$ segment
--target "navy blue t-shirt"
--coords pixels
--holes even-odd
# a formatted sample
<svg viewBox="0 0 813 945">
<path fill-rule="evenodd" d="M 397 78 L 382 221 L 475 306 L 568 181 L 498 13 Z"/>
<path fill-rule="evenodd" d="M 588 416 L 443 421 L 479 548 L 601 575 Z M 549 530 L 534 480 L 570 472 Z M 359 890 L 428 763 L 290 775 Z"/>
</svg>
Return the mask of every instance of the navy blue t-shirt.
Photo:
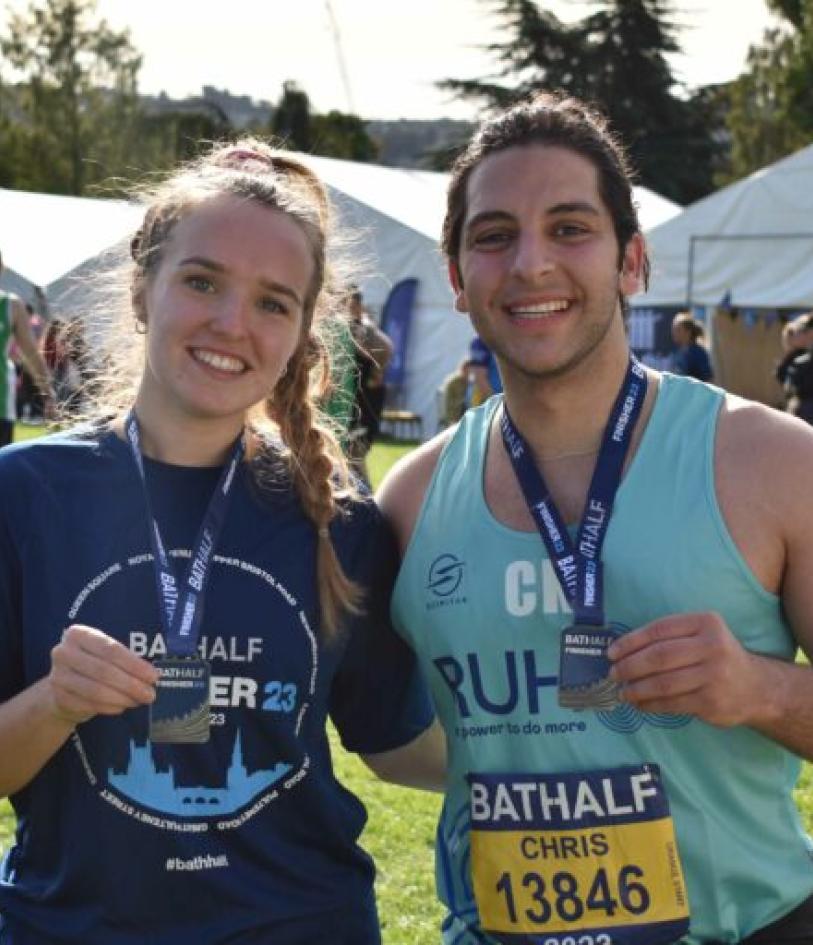
<svg viewBox="0 0 813 945">
<path fill-rule="evenodd" d="M 167 945 L 313 941 L 316 926 L 343 943 L 341 917 L 372 915 L 373 864 L 356 843 L 366 818 L 362 804 L 334 778 L 325 728 L 329 714 L 348 750 L 373 753 L 405 745 L 427 727 L 432 714 L 410 652 L 388 626 L 388 601 L 397 561 L 392 540 L 372 503 L 352 503 L 348 516 L 332 525 L 333 542 L 346 573 L 368 590 L 364 617 L 353 619 L 338 641 L 326 644 L 318 628 L 314 529 L 286 484 L 260 494 L 245 463 L 237 475 L 206 594 L 200 649 L 211 665 L 211 739 L 206 745 L 162 745 L 147 741 L 147 708 L 84 722 L 35 778 L 11 799 L 18 818 L 17 842 L 5 858 L 0 875 L 1 942 L 16 945 L 74 942 L 86 945 Z M 4 701 L 49 673 L 51 650 L 70 623 L 97 627 L 149 659 L 164 652 L 143 495 L 128 445 L 110 432 L 90 437 L 63 434 L 12 447 L 0 453 L 0 700 Z M 151 504 L 177 572 L 182 573 L 220 470 L 172 466 L 145 460 Z"/>
<path fill-rule="evenodd" d="M 710 381 L 714 376 L 708 351 L 701 344 L 693 343 L 688 345 L 682 346 L 675 351 L 673 361 L 673 369 L 675 373 L 685 376 L 693 377 L 702 381 Z"/>
</svg>

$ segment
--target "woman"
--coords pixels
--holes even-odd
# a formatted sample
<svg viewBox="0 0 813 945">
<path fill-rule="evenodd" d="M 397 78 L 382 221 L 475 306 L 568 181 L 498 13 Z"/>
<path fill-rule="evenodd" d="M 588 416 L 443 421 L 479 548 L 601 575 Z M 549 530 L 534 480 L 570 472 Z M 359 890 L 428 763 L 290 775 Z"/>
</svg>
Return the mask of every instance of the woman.
<svg viewBox="0 0 813 945">
<path fill-rule="evenodd" d="M 702 381 L 711 381 L 714 376 L 708 351 L 701 342 L 705 333 L 702 323 L 695 319 L 687 313 L 679 313 L 674 317 L 671 327 L 672 340 L 676 346 L 673 367 L 674 373 L 695 378 Z"/>
<path fill-rule="evenodd" d="M 389 631 L 386 608 L 393 567 L 392 549 L 373 505 L 354 496 L 340 452 L 312 410 L 313 374 L 323 375 L 319 327 L 329 318 L 328 203 L 321 183 L 300 163 L 255 141 L 218 149 L 172 178 L 155 194 L 132 246 L 131 319 L 146 338 L 135 386 L 92 390 L 116 408 L 113 417 L 15 449 L 0 458 L 2 521 L 0 549 L 0 790 L 12 800 L 18 819 L 17 837 L 0 874 L 2 945 L 165 943 L 379 943 L 371 862 L 356 844 L 365 820 L 363 808 L 333 777 L 324 723 L 330 713 L 346 746 L 389 777 L 432 737 L 431 717 L 408 652 Z M 107 361 L 120 383 L 126 372 L 111 354 Z M 142 347 L 119 332 L 129 351 Z"/>
</svg>

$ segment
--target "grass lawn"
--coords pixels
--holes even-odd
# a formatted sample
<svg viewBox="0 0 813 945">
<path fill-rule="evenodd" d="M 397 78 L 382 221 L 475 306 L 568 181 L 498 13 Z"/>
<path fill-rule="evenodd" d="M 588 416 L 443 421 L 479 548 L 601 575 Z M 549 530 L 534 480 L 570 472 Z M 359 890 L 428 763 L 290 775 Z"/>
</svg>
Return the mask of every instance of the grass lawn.
<svg viewBox="0 0 813 945">
<path fill-rule="evenodd" d="M 370 816 L 361 844 L 375 857 L 378 869 L 377 890 L 385 945 L 436 945 L 441 914 L 434 892 L 433 846 L 435 825 L 440 806 L 440 797 L 411 790 L 394 788 L 378 782 L 357 758 L 343 751 L 336 737 L 331 737 L 338 778 L 365 803 Z M 372 482 L 376 486 L 390 465 L 412 448 L 412 444 L 384 442 L 376 445 L 368 462 Z M 807 829 L 813 832 L 813 767 L 805 764 L 796 797 Z M 0 803 L 0 847 L 7 848 L 13 829 L 13 816 L 6 801 Z M 27 428 L 25 432 L 38 432 L 36 428 Z"/>
<path fill-rule="evenodd" d="M 34 438 L 39 436 L 46 432 L 46 427 L 40 424 L 29 424 L 19 422 L 15 424 L 14 438 L 14 442 Z"/>
</svg>

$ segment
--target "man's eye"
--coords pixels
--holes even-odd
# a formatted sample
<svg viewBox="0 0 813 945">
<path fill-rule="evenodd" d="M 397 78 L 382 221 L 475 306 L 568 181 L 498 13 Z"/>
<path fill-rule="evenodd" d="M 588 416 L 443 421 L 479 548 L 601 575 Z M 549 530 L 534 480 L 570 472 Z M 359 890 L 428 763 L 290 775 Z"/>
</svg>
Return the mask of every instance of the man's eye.
<svg viewBox="0 0 813 945">
<path fill-rule="evenodd" d="M 555 235 L 566 238 L 575 237 L 585 236 L 589 231 L 584 225 L 576 223 L 560 223 L 555 228 Z"/>
<path fill-rule="evenodd" d="M 512 234 L 506 231 L 488 231 L 475 235 L 472 239 L 473 246 L 490 247 L 498 247 L 504 245 L 510 241 Z"/>
</svg>

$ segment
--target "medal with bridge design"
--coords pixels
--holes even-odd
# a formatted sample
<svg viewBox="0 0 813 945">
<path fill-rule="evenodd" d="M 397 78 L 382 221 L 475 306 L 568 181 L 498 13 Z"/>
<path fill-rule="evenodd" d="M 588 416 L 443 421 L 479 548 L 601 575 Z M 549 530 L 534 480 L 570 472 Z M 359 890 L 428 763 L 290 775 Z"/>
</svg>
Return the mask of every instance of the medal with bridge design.
<svg viewBox="0 0 813 945">
<path fill-rule="evenodd" d="M 606 652 L 617 635 L 611 628 L 577 624 L 564 629 L 561 633 L 558 702 L 560 706 L 577 710 L 586 709 L 609 711 L 617 708 L 620 704 L 618 684 L 608 678 L 611 665 Z"/>
<path fill-rule="evenodd" d="M 155 743 L 206 743 L 209 739 L 209 691 L 210 669 L 208 662 L 198 658 L 169 657 L 153 661 L 160 674 L 156 687 L 156 698 L 150 707 L 149 734 L 150 740 Z"/>
</svg>

